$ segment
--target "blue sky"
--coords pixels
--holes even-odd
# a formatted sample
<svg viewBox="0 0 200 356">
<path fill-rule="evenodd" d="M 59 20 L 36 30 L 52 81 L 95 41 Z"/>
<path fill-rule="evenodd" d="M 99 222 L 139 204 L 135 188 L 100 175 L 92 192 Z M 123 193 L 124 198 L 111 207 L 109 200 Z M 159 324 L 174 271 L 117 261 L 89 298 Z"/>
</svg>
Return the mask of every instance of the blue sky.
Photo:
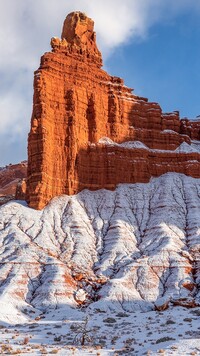
<svg viewBox="0 0 200 356">
<path fill-rule="evenodd" d="M 179 16 L 167 23 L 160 23 L 155 25 L 149 30 L 147 38 L 142 40 L 136 39 L 127 44 L 116 49 L 116 56 L 112 55 L 106 62 L 107 69 L 111 73 L 115 73 L 124 78 L 127 85 L 134 88 L 136 94 L 146 96 L 149 100 L 158 102 L 161 106 L 164 112 L 176 110 L 179 110 L 181 117 L 195 117 L 200 114 L 199 85 L 200 87 L 200 27 L 199 16 L 192 12 Z"/>
<path fill-rule="evenodd" d="M 135 89 L 137 95 L 148 97 L 150 101 L 155 101 L 160 104 L 164 112 L 176 110 L 180 110 L 181 117 L 194 117 L 200 114 L 199 88 L 200 78 L 200 0 L 122 0 L 73 0 L 8 0 L 4 1 L 0 0 L 0 7 L 0 162 L 0 166 L 26 159 L 27 136 L 29 128 L 32 106 L 32 94 L 33 71 L 39 66 L 40 56 L 46 51 L 50 50 L 49 44 L 51 37 L 60 35 L 64 18 L 69 12 L 78 10 L 86 12 L 86 14 L 94 19 L 98 43 L 104 59 L 104 67 L 109 73 L 125 79 L 125 84 Z"/>
</svg>

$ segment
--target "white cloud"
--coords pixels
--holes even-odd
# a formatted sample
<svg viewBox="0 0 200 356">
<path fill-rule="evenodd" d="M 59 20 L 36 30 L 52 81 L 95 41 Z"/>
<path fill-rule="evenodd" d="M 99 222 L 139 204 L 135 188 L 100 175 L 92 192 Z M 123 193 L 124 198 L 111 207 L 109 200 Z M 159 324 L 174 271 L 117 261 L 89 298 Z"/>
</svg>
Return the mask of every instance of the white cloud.
<svg viewBox="0 0 200 356">
<path fill-rule="evenodd" d="M 113 49 L 135 37 L 145 37 L 150 27 L 155 23 L 159 21 L 164 21 L 175 16 L 183 11 L 190 10 L 196 11 L 200 9 L 199 1 L 195 0 L 90 0 L 44 0 L 1 0 L 0 5 L 0 46 L 1 50 L 0 63 L 0 77 L 1 81 L 0 94 L 0 141 L 3 141 L 4 135 L 11 133 L 17 136 L 19 132 L 24 132 L 24 141 L 26 139 L 30 118 L 30 114 L 32 103 L 32 86 L 33 72 L 39 65 L 40 56 L 46 51 L 50 50 L 49 43 L 52 36 L 60 36 L 62 25 L 65 17 L 69 12 L 78 10 L 86 12 L 86 14 L 94 19 L 98 43 L 105 59 Z M 14 158 L 15 152 L 10 152 L 10 156 Z M 0 150 L 0 164 L 1 166 L 2 154 Z"/>
</svg>

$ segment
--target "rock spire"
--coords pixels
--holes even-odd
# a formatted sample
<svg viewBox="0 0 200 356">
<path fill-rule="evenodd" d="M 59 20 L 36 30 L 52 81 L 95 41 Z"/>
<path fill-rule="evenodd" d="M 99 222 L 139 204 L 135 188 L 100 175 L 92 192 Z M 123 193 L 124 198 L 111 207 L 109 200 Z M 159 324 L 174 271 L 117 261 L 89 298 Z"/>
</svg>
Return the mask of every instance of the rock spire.
<svg viewBox="0 0 200 356">
<path fill-rule="evenodd" d="M 55 37 L 51 41 L 52 51 L 44 54 L 41 59 L 40 67 L 34 74 L 34 88 L 33 109 L 31 121 L 31 127 L 28 140 L 28 161 L 27 200 L 30 206 L 37 209 L 43 208 L 51 198 L 63 194 L 74 194 L 85 188 L 94 190 L 102 188 L 113 189 L 120 183 L 148 182 L 152 176 L 158 176 L 169 171 L 182 173 L 196 177 L 200 177 L 200 155 L 198 151 L 198 144 L 200 137 L 200 122 L 191 122 L 187 119 L 181 120 L 177 111 L 170 113 L 163 113 L 159 104 L 150 102 L 145 98 L 132 94 L 132 89 L 125 86 L 121 78 L 111 76 L 102 69 L 102 61 L 101 54 L 97 47 L 93 21 L 81 12 L 73 12 L 67 16 L 64 22 L 61 39 Z M 194 147 L 193 139 L 196 143 Z"/>
</svg>

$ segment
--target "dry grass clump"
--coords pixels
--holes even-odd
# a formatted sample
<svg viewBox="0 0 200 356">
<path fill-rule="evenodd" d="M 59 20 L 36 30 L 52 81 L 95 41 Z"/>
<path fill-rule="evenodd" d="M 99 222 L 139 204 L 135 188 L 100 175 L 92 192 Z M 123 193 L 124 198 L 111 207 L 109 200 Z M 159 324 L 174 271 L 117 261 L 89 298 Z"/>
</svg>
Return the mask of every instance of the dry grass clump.
<svg viewBox="0 0 200 356">
<path fill-rule="evenodd" d="M 22 343 L 23 345 L 27 345 L 29 341 L 30 340 L 28 336 L 26 336 L 23 341 Z"/>
</svg>

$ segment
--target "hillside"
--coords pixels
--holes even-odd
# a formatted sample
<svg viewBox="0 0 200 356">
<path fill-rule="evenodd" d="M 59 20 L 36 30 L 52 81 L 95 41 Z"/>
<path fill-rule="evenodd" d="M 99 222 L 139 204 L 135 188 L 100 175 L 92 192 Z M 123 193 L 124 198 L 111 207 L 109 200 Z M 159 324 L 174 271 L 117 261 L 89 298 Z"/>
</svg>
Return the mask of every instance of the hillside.
<svg viewBox="0 0 200 356">
<path fill-rule="evenodd" d="M 0 208 L 1 219 L 0 242 L 1 264 L 0 307 L 1 320 L 10 325 L 22 323 L 20 329 L 24 330 L 38 320 L 38 328 L 44 329 L 50 317 L 54 325 L 60 324 L 57 320 L 83 320 L 88 314 L 91 323 L 103 328 L 103 318 L 118 314 L 122 316 L 116 324 L 120 329 L 125 321 L 129 320 L 129 327 L 140 319 L 147 322 L 148 318 L 158 318 L 165 313 L 161 320 L 167 320 L 175 314 L 177 319 L 174 323 L 189 315 L 195 323 L 195 314 L 191 314 L 190 310 L 198 312 L 200 301 L 199 259 L 200 199 L 200 180 L 177 174 L 169 173 L 154 179 L 147 184 L 120 184 L 115 191 L 100 190 L 95 192 L 85 190 L 77 195 L 56 197 L 43 211 L 36 211 L 27 207 L 23 201 L 10 202 Z M 111 347 L 111 335 L 103 346 Z M 148 327 L 143 325 L 143 333 L 147 339 Z M 145 347 L 156 350 L 157 344 L 153 347 L 149 341 Z M 118 345 L 121 349 L 124 338 L 117 334 L 120 341 Z M 161 345 L 166 347 L 171 344 L 170 340 Z M 179 309 L 180 304 L 192 309 Z M 63 345 L 71 345 L 73 340 L 69 340 Z M 177 330 L 173 339 L 178 342 Z M 67 325 L 63 325 L 61 332 L 66 329 Z M 154 339 L 160 335 L 155 331 Z M 164 333 L 171 337 L 169 330 Z M 141 312 L 148 312 L 143 317 Z M 142 354 L 140 345 L 138 352 Z M 34 347 L 35 340 L 30 344 Z M 44 318 L 44 324 L 39 320 Z M 55 346 L 53 339 L 50 343 Z M 183 347 L 182 343 L 177 347 Z"/>
<path fill-rule="evenodd" d="M 105 310 L 112 308 L 131 312 L 139 309 L 143 311 L 152 310 L 164 300 L 175 304 L 193 306 L 200 304 L 199 283 L 199 246 L 200 180 L 176 174 L 167 174 L 153 180 L 148 184 L 119 185 L 114 192 L 103 190 L 92 192 L 86 190 L 74 196 L 63 196 L 56 198 L 41 212 L 35 211 L 18 202 L 10 203 L 1 207 L 1 262 L 1 275 L 3 292 L 0 302 L 15 300 L 17 306 L 44 309 L 51 307 L 59 308 L 66 304 L 74 308 L 83 303 L 91 307 Z"/>
</svg>

